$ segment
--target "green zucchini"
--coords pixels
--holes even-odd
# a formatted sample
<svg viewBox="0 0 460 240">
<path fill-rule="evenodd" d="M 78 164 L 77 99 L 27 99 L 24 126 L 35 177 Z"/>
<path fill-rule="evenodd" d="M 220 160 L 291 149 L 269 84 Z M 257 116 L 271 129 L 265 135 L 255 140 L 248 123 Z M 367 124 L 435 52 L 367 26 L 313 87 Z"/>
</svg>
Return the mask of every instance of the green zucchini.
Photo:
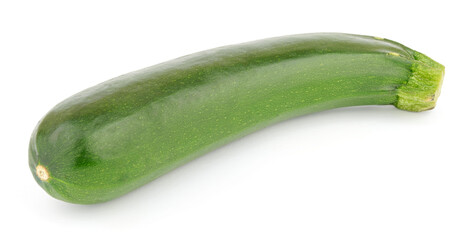
<svg viewBox="0 0 460 240">
<path fill-rule="evenodd" d="M 426 56 L 400 44 L 383 38 L 337 33 L 318 33 L 285 36 L 218 48 L 189 55 L 120 76 L 90 88 L 70 97 L 57 105 L 42 118 L 32 135 L 29 148 L 29 166 L 38 184 L 54 197 L 71 203 L 90 204 L 111 200 L 143 185 L 177 167 L 226 143 L 272 124 L 304 114 L 341 107 L 363 105 L 393 105 L 400 109 L 417 112 L 433 108 L 439 95 L 445 68 Z"/>
</svg>

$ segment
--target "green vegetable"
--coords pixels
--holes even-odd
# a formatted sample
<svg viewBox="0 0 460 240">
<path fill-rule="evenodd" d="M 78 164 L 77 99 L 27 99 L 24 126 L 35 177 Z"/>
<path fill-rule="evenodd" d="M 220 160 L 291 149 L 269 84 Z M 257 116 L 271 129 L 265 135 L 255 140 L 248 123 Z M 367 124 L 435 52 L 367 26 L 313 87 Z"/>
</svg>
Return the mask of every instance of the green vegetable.
<svg viewBox="0 0 460 240">
<path fill-rule="evenodd" d="M 29 151 L 29 165 L 37 182 L 53 197 L 73 203 L 86 204 L 103 202 L 120 196 L 217 147 L 267 126 L 299 115 L 341 107 L 361 105 L 383 105 L 392 104 L 401 109 L 411 111 L 421 111 L 433 108 L 438 97 L 444 73 L 444 67 L 426 56 L 393 41 L 375 37 L 333 33 L 320 33 L 288 36 L 268 39 L 214 49 L 193 54 L 117 77 L 81 92 L 58 104 L 41 120 L 32 134 Z"/>
</svg>

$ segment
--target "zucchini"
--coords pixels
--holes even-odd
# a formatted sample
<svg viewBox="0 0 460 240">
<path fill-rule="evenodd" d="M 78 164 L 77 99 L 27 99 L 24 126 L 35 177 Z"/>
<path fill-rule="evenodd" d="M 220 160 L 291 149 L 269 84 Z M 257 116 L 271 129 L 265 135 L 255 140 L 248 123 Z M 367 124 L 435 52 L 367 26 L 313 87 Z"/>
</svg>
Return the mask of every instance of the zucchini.
<svg viewBox="0 0 460 240">
<path fill-rule="evenodd" d="M 400 109 L 417 112 L 434 108 L 444 76 L 444 67 L 426 56 L 400 44 L 383 38 L 337 33 L 318 33 L 285 36 L 218 48 L 189 55 L 120 76 L 90 88 L 70 97 L 57 105 L 44 116 L 32 134 L 29 149 L 29 166 L 38 184 L 54 197 L 71 203 L 88 204 L 103 202 L 116 198 L 141 186 L 177 167 L 226 143 L 272 124 L 301 115 L 341 107 L 363 105 L 393 105 Z"/>
</svg>

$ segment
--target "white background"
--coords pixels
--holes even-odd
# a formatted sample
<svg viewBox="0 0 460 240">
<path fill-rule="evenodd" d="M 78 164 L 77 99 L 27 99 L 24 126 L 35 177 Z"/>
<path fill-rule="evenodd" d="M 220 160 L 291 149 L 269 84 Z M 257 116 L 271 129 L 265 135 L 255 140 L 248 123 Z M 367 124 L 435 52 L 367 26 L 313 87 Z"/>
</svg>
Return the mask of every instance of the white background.
<svg viewBox="0 0 460 240">
<path fill-rule="evenodd" d="M 1 110 L 0 139 L 1 158 L 0 239 L 7 239 L 141 239 L 393 239 L 456 239 L 460 239 L 460 223 L 459 90 L 460 84 L 458 10 L 453 1 L 259 1 L 110 1 L 0 1 L 0 98 Z M 116 76 L 187 54 L 215 47 L 281 35 L 333 31 L 379 36 L 395 40 L 424 53 L 446 66 L 446 74 L 442 93 L 435 110 L 421 113 L 403 112 L 391 106 L 376 106 L 345 108 L 309 115 L 284 122 L 255 133 L 206 155 L 121 198 L 102 204 L 84 206 L 65 203 L 48 196 L 35 182 L 28 167 L 27 152 L 29 137 L 38 120 L 56 104 L 74 93 Z"/>
</svg>

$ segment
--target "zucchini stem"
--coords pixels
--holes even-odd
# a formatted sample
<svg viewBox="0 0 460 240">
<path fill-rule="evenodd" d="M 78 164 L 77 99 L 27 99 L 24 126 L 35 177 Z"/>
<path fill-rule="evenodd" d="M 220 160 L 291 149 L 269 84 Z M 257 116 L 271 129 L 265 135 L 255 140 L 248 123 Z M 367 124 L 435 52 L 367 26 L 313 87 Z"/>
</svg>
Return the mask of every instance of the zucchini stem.
<svg viewBox="0 0 460 240">
<path fill-rule="evenodd" d="M 397 93 L 398 99 L 395 106 L 400 109 L 409 111 L 418 112 L 433 109 L 440 94 L 440 93 L 445 71 L 445 67 L 432 59 L 421 53 L 414 51 L 414 58 L 415 60 L 411 68 L 412 73 L 407 82 L 399 88 Z"/>
</svg>

